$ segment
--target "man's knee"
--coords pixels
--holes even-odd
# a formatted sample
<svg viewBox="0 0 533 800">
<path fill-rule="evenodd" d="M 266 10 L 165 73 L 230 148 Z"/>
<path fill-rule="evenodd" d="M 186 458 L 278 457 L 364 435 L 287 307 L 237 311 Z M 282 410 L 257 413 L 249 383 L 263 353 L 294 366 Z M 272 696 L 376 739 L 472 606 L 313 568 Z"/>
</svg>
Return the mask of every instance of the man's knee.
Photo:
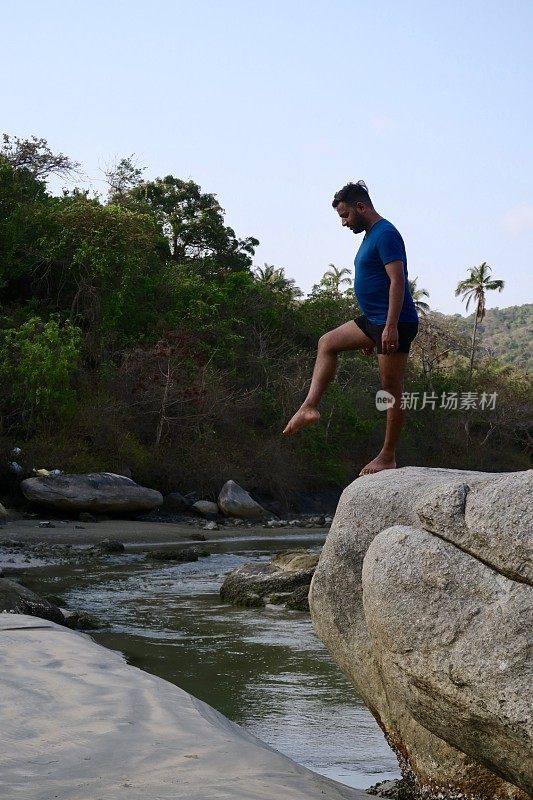
<svg viewBox="0 0 533 800">
<path fill-rule="evenodd" d="M 401 397 L 403 390 L 403 382 L 401 379 L 399 380 L 393 377 L 384 377 L 381 381 L 381 385 L 382 389 L 388 392 L 397 398 Z"/>
<path fill-rule="evenodd" d="M 335 338 L 332 331 L 330 331 L 320 337 L 318 343 L 318 350 L 322 352 L 337 352 L 334 342 Z"/>
</svg>

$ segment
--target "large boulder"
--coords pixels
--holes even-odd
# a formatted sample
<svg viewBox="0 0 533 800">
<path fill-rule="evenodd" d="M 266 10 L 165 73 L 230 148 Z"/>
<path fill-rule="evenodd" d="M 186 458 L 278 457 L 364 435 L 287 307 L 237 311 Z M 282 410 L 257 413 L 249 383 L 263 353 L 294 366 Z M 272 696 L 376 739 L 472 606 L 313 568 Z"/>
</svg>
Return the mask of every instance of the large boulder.
<svg viewBox="0 0 533 800">
<path fill-rule="evenodd" d="M 533 635 L 533 591 L 531 583 L 533 528 L 531 521 L 533 472 L 496 474 L 425 468 L 405 468 L 360 478 L 344 491 L 310 589 L 311 614 L 317 632 L 378 721 L 398 755 L 403 774 L 423 796 L 525 799 L 533 790 L 533 724 L 531 702 Z"/>
<path fill-rule="evenodd" d="M 218 505 L 222 512 L 229 516 L 246 519 L 262 519 L 270 514 L 250 496 L 248 492 L 241 487 L 233 480 L 228 480 L 221 489 L 218 500 Z"/>
<path fill-rule="evenodd" d="M 160 493 L 152 489 L 140 486 L 129 478 L 111 473 L 91 473 L 29 478 L 21 482 L 21 490 L 27 499 L 37 504 L 68 511 L 113 512 L 129 512 L 150 511 L 162 504 L 163 498 Z"/>
<path fill-rule="evenodd" d="M 362 577 L 364 612 L 382 679 L 388 690 L 388 703 L 408 711 L 418 723 L 473 757 L 481 764 L 533 794 L 533 666 L 530 653 L 533 646 L 533 591 L 528 585 L 507 579 L 475 558 L 466 557 L 457 547 L 425 531 L 405 526 L 394 526 L 380 533 L 372 542 L 364 560 Z"/>
<path fill-rule="evenodd" d="M 318 561 L 318 556 L 304 551 L 293 551 L 277 554 L 268 562 L 253 562 L 242 565 L 228 574 L 220 590 L 221 599 L 236 605 L 263 607 L 268 602 L 285 603 L 293 609 L 308 610 L 307 598 L 309 586 Z"/>
<path fill-rule="evenodd" d="M 60 609 L 35 593 L 14 581 L 4 578 L 0 578 L 0 613 L 15 614 L 24 614 L 55 622 L 59 624 L 65 624 L 65 618 Z"/>
</svg>

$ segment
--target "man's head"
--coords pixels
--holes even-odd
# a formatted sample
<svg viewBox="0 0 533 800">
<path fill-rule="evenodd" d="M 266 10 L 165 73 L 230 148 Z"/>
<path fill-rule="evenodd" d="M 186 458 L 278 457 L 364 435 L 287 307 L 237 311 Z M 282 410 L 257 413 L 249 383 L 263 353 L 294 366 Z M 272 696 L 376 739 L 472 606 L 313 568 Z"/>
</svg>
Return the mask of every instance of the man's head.
<svg viewBox="0 0 533 800">
<path fill-rule="evenodd" d="M 349 183 L 336 193 L 333 200 L 332 205 L 337 211 L 341 219 L 343 227 L 347 227 L 355 233 L 359 233 L 366 229 L 369 221 L 369 216 L 376 215 L 365 182 L 361 180 L 356 183 Z"/>
</svg>

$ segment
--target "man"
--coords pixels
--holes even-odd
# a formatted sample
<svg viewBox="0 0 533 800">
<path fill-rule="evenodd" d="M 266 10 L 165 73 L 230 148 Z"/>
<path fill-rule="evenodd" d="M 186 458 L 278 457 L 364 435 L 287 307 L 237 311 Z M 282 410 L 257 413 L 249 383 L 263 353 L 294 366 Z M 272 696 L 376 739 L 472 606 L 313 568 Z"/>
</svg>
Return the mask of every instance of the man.
<svg viewBox="0 0 533 800">
<path fill-rule="evenodd" d="M 404 421 L 405 413 L 401 407 L 404 375 L 410 346 L 418 331 L 418 315 L 408 286 L 406 253 L 402 237 L 395 227 L 375 211 L 365 182 L 348 183 L 335 194 L 332 205 L 337 211 L 343 226 L 356 234 L 366 232 L 355 259 L 355 293 L 363 315 L 338 327 L 321 337 L 309 392 L 303 404 L 289 422 L 283 433 L 292 434 L 304 426 L 319 421 L 318 403 L 336 372 L 337 357 L 340 352 L 358 349 L 369 355 L 377 351 L 381 387 L 393 396 L 395 402 L 387 407 L 386 429 L 383 447 L 378 455 L 360 471 L 361 476 L 396 467 L 396 447 Z"/>
</svg>

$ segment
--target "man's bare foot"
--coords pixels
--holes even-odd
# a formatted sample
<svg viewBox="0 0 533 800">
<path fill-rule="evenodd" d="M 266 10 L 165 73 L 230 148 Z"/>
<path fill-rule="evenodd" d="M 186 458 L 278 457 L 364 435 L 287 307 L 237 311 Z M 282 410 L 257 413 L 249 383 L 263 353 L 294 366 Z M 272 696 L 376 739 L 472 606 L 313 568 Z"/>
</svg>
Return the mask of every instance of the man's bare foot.
<svg viewBox="0 0 533 800">
<path fill-rule="evenodd" d="M 293 416 L 283 431 L 283 434 L 292 434 L 308 424 L 316 423 L 320 418 L 320 412 L 315 408 L 310 406 L 302 405 L 298 411 Z"/>
<path fill-rule="evenodd" d="M 373 474 L 383 470 L 396 468 L 396 462 L 393 456 L 388 455 L 390 454 L 379 453 L 377 457 L 367 464 L 359 473 L 360 476 Z"/>
</svg>

